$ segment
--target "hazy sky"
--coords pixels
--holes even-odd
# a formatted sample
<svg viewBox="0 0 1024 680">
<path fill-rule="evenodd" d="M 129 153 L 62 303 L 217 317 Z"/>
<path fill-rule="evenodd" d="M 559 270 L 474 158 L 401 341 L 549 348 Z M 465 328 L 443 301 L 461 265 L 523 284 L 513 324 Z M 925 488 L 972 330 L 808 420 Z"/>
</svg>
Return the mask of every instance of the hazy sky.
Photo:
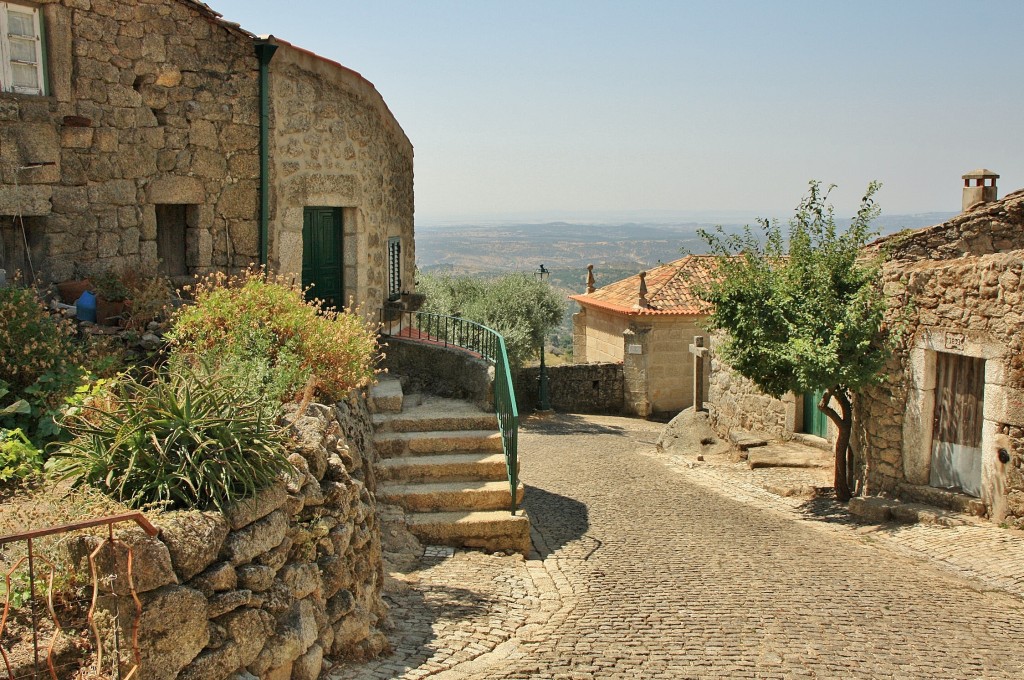
<svg viewBox="0 0 1024 680">
<path fill-rule="evenodd" d="M 646 1 L 562 0 L 206 0 L 216 10 L 256 34 L 269 33 L 343 63 L 375 84 L 415 147 L 415 180 L 417 223 L 471 216 L 553 218 L 636 211 L 749 211 L 788 216 L 812 177 L 839 185 L 834 201 L 840 214 L 849 214 L 870 179 L 885 183 L 879 199 L 885 213 L 958 211 L 962 173 L 983 166 L 1000 173 L 1000 196 L 1024 186 L 1023 1 L 871 0 Z"/>
</svg>

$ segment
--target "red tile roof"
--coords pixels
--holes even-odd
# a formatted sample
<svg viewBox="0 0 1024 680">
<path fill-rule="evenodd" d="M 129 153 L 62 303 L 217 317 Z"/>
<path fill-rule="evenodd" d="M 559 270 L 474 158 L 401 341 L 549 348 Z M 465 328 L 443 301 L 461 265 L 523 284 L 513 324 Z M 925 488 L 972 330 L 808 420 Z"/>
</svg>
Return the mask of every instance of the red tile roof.
<svg viewBox="0 0 1024 680">
<path fill-rule="evenodd" d="M 698 289 L 711 283 L 717 270 L 717 257 L 710 255 L 689 255 L 678 260 L 658 266 L 645 273 L 648 307 L 639 307 L 640 274 L 607 285 L 588 294 L 573 295 L 569 298 L 585 306 L 590 306 L 630 315 L 657 315 L 702 316 L 707 315 L 706 306 L 695 294 Z"/>
</svg>

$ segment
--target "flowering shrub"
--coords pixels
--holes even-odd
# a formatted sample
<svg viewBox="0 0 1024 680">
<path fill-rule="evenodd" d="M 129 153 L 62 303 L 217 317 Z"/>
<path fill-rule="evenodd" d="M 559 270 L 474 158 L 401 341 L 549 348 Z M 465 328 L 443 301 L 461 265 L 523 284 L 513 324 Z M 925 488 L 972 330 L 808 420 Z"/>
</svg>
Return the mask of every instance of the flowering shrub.
<svg viewBox="0 0 1024 680">
<path fill-rule="evenodd" d="M 270 276 L 256 269 L 237 276 L 211 275 L 193 288 L 195 304 L 181 309 L 174 320 L 169 336 L 175 353 L 202 357 L 211 352 L 251 358 L 260 357 L 266 360 L 270 370 L 285 369 L 292 375 L 293 389 L 307 377 L 318 395 L 333 401 L 340 400 L 350 389 L 367 385 L 372 379 L 377 355 L 376 333 L 356 313 L 322 310 L 318 304 L 306 300 L 301 287 L 281 276 Z M 282 389 L 282 399 L 295 396 Z"/>
<path fill-rule="evenodd" d="M 76 365 L 78 360 L 77 349 L 73 341 L 75 334 L 74 326 L 70 321 L 56 318 L 49 314 L 33 289 L 9 286 L 0 288 L 0 345 L 0 378 L 17 390 L 30 386 L 46 373 L 63 373 Z"/>
<path fill-rule="evenodd" d="M 0 289 L 0 370 L 0 427 L 12 430 L 19 429 L 39 447 L 61 434 L 57 420 L 62 410 L 88 391 L 87 381 L 91 376 L 83 364 L 87 356 L 76 339 L 73 323 L 50 315 L 31 288 L 6 287 Z"/>
</svg>

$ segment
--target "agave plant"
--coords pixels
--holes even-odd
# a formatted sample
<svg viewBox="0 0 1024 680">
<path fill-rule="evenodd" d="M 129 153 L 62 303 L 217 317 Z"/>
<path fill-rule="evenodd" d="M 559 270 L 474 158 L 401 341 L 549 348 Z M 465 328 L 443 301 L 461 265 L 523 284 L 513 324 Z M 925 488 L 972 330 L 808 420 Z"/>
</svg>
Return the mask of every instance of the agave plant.
<svg viewBox="0 0 1024 680">
<path fill-rule="evenodd" d="M 105 396 L 75 410 L 65 418 L 64 425 L 74 438 L 54 455 L 53 469 L 60 477 L 95 486 L 133 508 L 158 502 L 179 508 L 224 508 L 234 502 L 252 496 L 290 468 L 285 455 L 286 434 L 257 402 L 244 401 L 225 372 L 205 365 L 191 366 L 181 364 L 156 370 L 138 380 L 126 375 L 112 383 Z"/>
</svg>

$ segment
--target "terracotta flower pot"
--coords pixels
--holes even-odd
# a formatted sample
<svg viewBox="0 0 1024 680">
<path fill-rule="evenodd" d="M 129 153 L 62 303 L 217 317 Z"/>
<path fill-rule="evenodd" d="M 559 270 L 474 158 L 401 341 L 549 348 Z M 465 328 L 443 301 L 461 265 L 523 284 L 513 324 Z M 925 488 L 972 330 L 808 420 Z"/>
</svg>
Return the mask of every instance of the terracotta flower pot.
<svg viewBox="0 0 1024 680">
<path fill-rule="evenodd" d="M 91 281 L 88 279 L 75 279 L 56 284 L 62 302 L 66 304 L 73 304 L 78 300 L 82 293 L 91 288 Z"/>
<path fill-rule="evenodd" d="M 101 297 L 97 298 L 96 320 L 98 324 L 114 326 L 119 325 L 123 313 L 126 307 L 126 301 L 109 301 Z"/>
</svg>

